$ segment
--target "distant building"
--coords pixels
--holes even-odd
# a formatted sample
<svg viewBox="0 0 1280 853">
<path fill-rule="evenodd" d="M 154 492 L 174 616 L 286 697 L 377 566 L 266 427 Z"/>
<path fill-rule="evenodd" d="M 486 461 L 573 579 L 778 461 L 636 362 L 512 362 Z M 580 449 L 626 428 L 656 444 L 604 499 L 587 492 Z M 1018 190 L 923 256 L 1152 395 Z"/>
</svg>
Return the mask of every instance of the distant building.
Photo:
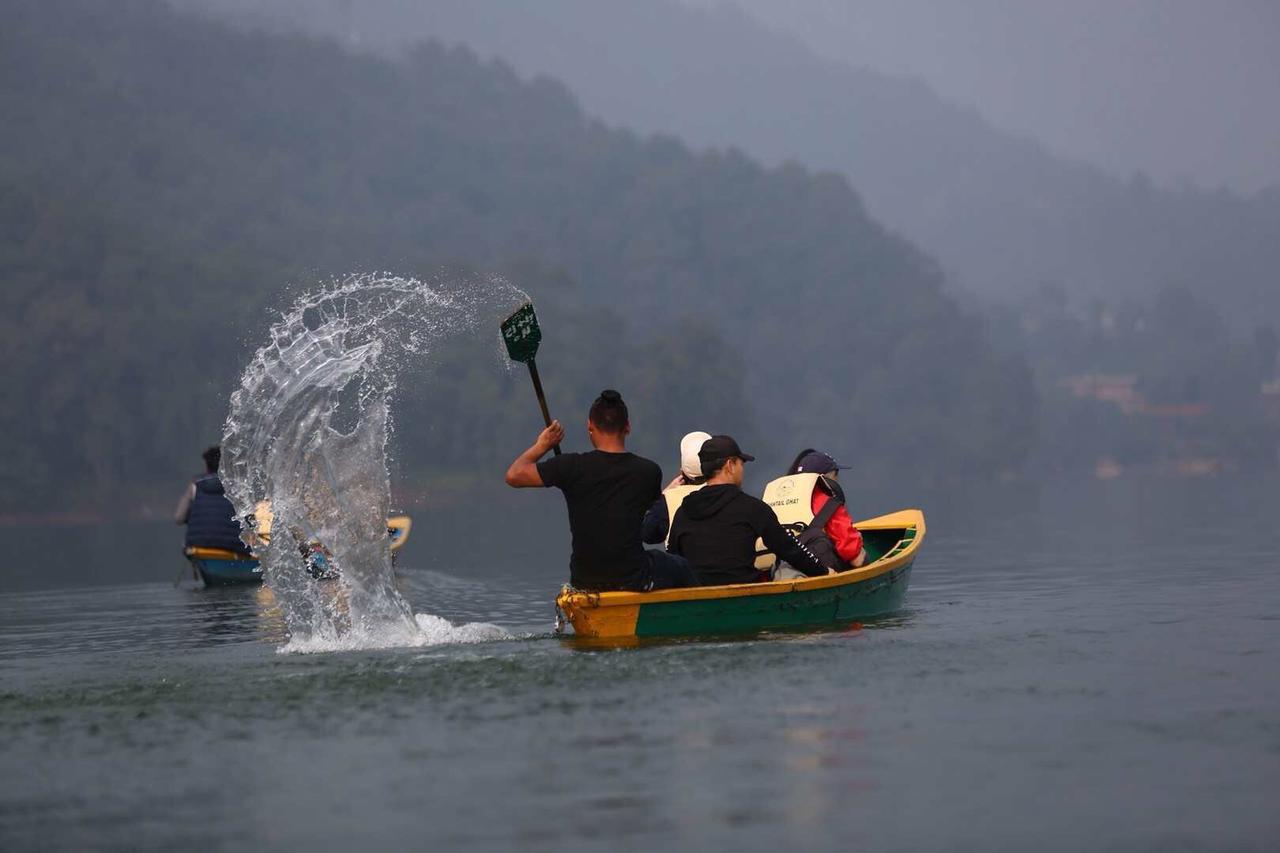
<svg viewBox="0 0 1280 853">
<path fill-rule="evenodd" d="M 1061 382 L 1076 398 L 1094 400 L 1115 405 L 1126 415 L 1143 415 L 1163 419 L 1180 419 L 1199 418 L 1208 414 L 1210 410 L 1205 403 L 1186 403 L 1162 404 L 1150 403 L 1137 388 L 1137 376 L 1132 374 L 1082 374 L 1065 378 Z M 1276 388 L 1276 405 L 1280 407 L 1280 388 Z"/>
<path fill-rule="evenodd" d="M 1133 414 L 1145 406 L 1145 401 L 1136 388 L 1137 376 L 1132 374 L 1082 374 L 1063 379 L 1060 384 L 1067 388 L 1078 399 L 1091 399 L 1116 405 L 1126 414 Z"/>
</svg>

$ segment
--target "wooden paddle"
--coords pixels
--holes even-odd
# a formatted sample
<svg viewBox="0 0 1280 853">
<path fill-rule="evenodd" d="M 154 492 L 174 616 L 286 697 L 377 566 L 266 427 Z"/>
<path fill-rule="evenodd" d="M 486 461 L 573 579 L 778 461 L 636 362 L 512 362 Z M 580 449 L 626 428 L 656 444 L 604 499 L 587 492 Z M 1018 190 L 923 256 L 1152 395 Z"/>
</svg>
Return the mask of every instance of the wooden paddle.
<svg viewBox="0 0 1280 853">
<path fill-rule="evenodd" d="M 501 323 L 501 332 L 509 357 L 514 361 L 527 364 L 544 421 L 547 426 L 551 426 L 551 419 L 535 361 L 535 356 L 541 340 L 541 334 L 532 302 L 524 304 Z M 561 449 L 557 444 L 553 449 L 555 455 L 561 455 Z"/>
<path fill-rule="evenodd" d="M 181 569 L 173 584 L 173 588 L 177 588 L 183 578 L 183 576 L 188 569 L 190 569 L 194 580 L 199 581 L 200 577 L 196 565 L 189 560 L 188 561 L 187 565 Z"/>
</svg>

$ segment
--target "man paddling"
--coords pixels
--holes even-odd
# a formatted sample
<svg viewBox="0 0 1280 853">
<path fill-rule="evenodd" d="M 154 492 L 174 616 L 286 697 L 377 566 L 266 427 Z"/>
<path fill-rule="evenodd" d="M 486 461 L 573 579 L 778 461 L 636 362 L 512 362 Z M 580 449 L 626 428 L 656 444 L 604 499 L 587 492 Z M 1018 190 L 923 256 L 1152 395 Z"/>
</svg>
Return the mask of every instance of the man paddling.
<svg viewBox="0 0 1280 853">
<path fill-rule="evenodd" d="M 587 453 L 567 453 L 541 461 L 565 436 L 558 420 L 544 429 L 532 446 L 513 461 L 506 474 L 505 481 L 514 488 L 555 487 L 562 489 L 568 510 L 572 541 L 570 581 L 575 588 L 592 591 L 622 590 L 641 591 L 695 585 L 693 576 L 685 559 L 657 550 L 645 550 L 641 542 L 641 525 L 644 514 L 661 493 L 662 475 L 658 464 L 625 450 L 625 440 L 630 431 L 629 413 L 620 393 L 605 389 L 590 407 L 587 428 L 594 451 Z"/>
<path fill-rule="evenodd" d="M 241 540 L 241 529 L 232 504 L 225 496 L 223 484 L 218 476 L 221 454 L 220 446 L 211 446 L 202 453 L 206 468 L 205 474 L 195 477 L 181 497 L 174 516 L 176 522 L 187 526 L 185 541 L 187 547 L 217 548 L 237 552 L 247 552 L 248 548 Z"/>
<path fill-rule="evenodd" d="M 815 576 L 829 573 L 818 560 L 782 527 L 772 509 L 762 501 L 741 491 L 745 463 L 755 458 L 743 452 L 732 437 L 719 435 L 706 440 L 699 451 L 702 473 L 708 478 L 702 488 L 686 497 L 671 522 L 668 550 L 688 560 L 700 585 L 719 585 L 768 581 L 768 574 L 755 569 L 755 542 L 760 537 L 767 549 L 805 575 Z"/>
</svg>

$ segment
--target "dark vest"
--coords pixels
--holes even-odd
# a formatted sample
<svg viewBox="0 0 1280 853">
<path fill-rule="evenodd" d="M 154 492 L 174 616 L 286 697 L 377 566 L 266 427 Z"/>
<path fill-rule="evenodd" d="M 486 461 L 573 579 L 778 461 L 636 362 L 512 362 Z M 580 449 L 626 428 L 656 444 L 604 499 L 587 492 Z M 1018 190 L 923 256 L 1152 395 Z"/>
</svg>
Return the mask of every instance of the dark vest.
<svg viewBox="0 0 1280 853">
<path fill-rule="evenodd" d="M 240 539 L 240 526 L 235 517 L 233 504 L 225 497 L 223 484 L 216 475 L 208 474 L 195 479 L 195 496 L 191 504 L 187 521 L 185 545 L 245 552 L 247 548 Z"/>
</svg>

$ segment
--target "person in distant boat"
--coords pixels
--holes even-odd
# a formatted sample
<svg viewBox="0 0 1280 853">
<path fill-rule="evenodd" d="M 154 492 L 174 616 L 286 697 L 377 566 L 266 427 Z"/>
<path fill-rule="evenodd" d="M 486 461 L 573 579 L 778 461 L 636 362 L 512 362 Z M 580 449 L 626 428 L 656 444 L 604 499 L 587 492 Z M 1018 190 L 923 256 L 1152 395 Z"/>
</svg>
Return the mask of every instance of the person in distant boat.
<svg viewBox="0 0 1280 853">
<path fill-rule="evenodd" d="M 248 551 L 240 536 L 241 529 L 232 504 L 225 496 L 223 484 L 217 474 L 221 457 L 220 446 L 211 446 L 202 453 L 207 471 L 194 479 L 182 496 L 175 511 L 175 522 L 187 526 L 185 541 L 187 547 L 215 548 L 244 553 Z"/>
<path fill-rule="evenodd" d="M 642 526 L 642 541 L 647 544 L 660 544 L 666 541 L 671 519 L 685 497 L 702 486 L 706 479 L 701 473 L 701 465 L 698 455 L 703 443 L 712 436 L 708 432 L 694 431 L 685 435 L 680 442 L 680 472 L 663 490 L 662 494 L 649 509 L 644 518 Z"/>
<path fill-rule="evenodd" d="M 591 405 L 587 425 L 589 439 L 595 449 L 587 453 L 568 453 L 539 461 L 563 440 L 564 430 L 557 420 L 541 432 L 534 444 L 514 460 L 505 475 L 506 483 L 515 488 L 556 487 L 562 490 L 567 505 L 572 542 L 570 581 L 575 588 L 590 591 L 627 590 L 640 592 L 695 584 L 687 561 L 660 550 L 645 550 L 641 540 L 641 525 L 646 510 L 660 494 L 663 473 L 656 463 L 627 451 L 624 443 L 630 431 L 629 411 L 617 390 L 604 390 Z"/>
<path fill-rule="evenodd" d="M 699 453 L 702 473 L 707 479 L 703 487 L 685 498 L 671 523 L 668 550 L 688 560 L 700 585 L 718 585 L 755 582 L 769 580 L 769 574 L 755 569 L 755 541 L 760 538 L 767 549 L 805 574 L 814 576 L 827 574 L 828 570 L 781 526 L 772 509 L 762 501 L 743 492 L 741 486 L 746 462 L 753 461 L 754 457 L 743 452 L 733 438 L 719 434 L 704 442 Z"/>
<path fill-rule="evenodd" d="M 774 504 L 773 497 L 785 490 L 787 482 L 801 475 L 812 475 L 803 480 L 806 486 L 813 481 L 808 502 L 798 507 L 786 508 L 774 505 L 775 512 L 784 523 L 795 520 L 803 522 L 807 528 L 798 538 L 829 570 L 842 571 L 864 565 L 867 557 L 862 537 L 847 510 L 844 493 L 838 481 L 838 472 L 848 468 L 838 464 L 830 454 L 807 447 L 798 454 L 784 477 L 769 484 L 766 490 L 766 503 Z M 781 561 L 774 573 L 775 579 L 791 579 L 804 575 Z"/>
</svg>

